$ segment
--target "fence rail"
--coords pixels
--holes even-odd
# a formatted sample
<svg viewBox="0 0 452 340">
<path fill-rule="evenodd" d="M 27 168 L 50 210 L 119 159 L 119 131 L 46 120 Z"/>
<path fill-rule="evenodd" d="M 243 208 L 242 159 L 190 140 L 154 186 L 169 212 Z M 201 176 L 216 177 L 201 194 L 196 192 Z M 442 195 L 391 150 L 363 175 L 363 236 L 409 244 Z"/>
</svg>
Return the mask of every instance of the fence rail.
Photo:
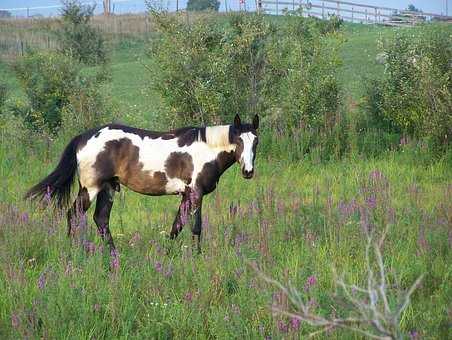
<svg viewBox="0 0 452 340">
<path fill-rule="evenodd" d="M 410 26 L 420 22 L 431 20 L 439 20 L 448 22 L 452 22 L 452 17 L 421 11 L 410 11 L 387 7 L 383 7 L 357 3 L 348 1 L 332 0 L 270 0 L 260 0 L 258 3 L 258 10 L 268 14 L 274 14 L 279 15 L 291 11 L 299 10 L 305 16 L 312 16 L 319 17 L 324 19 L 332 15 L 335 15 L 347 21 L 369 24 L 380 24 L 394 26 Z"/>
</svg>

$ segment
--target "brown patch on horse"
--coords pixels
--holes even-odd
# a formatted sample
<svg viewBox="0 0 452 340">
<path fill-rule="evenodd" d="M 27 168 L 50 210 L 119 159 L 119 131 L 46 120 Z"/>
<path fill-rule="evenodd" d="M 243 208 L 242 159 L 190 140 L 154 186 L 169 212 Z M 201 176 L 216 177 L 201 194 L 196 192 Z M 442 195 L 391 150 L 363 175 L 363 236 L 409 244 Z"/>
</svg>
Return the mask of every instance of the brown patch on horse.
<svg viewBox="0 0 452 340">
<path fill-rule="evenodd" d="M 139 160 L 139 148 L 132 143 L 129 138 L 122 138 L 118 140 L 113 140 L 106 142 L 104 151 L 98 154 L 94 167 L 96 169 L 97 181 L 99 185 L 114 178 L 118 179 L 120 183 L 137 192 L 150 195 L 164 195 L 167 182 L 166 175 L 162 172 L 157 172 L 143 171 L 143 165 Z"/>
<path fill-rule="evenodd" d="M 186 152 L 172 152 L 167 159 L 165 163 L 165 169 L 167 174 L 169 178 L 179 178 L 183 180 L 186 184 L 190 184 L 192 180 L 192 176 L 194 168 L 192 156 Z"/>
</svg>

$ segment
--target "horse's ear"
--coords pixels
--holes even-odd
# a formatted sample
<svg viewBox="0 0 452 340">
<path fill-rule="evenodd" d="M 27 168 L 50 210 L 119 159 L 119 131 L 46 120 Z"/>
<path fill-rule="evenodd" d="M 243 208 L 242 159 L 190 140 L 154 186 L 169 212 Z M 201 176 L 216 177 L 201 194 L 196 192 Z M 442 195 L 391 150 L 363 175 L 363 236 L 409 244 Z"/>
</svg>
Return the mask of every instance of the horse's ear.
<svg viewBox="0 0 452 340">
<path fill-rule="evenodd" d="M 254 129 L 257 130 L 259 126 L 259 118 L 258 114 L 254 114 L 256 115 L 254 116 L 252 124 Z"/>
<path fill-rule="evenodd" d="M 235 128 L 239 128 L 241 125 L 241 120 L 239 115 L 237 113 L 234 119 L 234 126 Z"/>
</svg>

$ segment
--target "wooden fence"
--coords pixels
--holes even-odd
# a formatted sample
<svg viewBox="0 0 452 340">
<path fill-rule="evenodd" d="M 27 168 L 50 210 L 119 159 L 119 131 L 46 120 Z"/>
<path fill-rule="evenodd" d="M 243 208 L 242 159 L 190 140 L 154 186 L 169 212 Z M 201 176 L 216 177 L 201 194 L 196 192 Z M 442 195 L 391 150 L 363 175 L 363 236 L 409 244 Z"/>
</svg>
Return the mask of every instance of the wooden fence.
<svg viewBox="0 0 452 340">
<path fill-rule="evenodd" d="M 395 26 L 409 26 L 421 22 L 432 20 L 438 20 L 452 22 L 452 17 L 429 13 L 420 11 L 416 12 L 392 8 L 375 6 L 356 3 L 347 1 L 331 0 L 258 0 L 258 10 L 268 14 L 274 14 L 278 15 L 297 10 L 301 12 L 303 16 L 313 16 L 325 19 L 332 15 L 336 15 L 344 20 L 358 23 L 371 24 L 381 24 Z"/>
</svg>

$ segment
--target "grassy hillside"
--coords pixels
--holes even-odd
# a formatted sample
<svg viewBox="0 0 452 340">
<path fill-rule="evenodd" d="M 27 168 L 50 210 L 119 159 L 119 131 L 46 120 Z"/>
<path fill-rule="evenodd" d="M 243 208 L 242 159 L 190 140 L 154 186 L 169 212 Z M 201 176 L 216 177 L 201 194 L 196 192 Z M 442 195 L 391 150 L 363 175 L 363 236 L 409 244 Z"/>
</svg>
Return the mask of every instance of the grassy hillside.
<svg viewBox="0 0 452 340">
<path fill-rule="evenodd" d="M 138 338 L 275 338 L 305 338 L 317 328 L 272 313 L 271 306 L 286 308 L 290 305 L 286 297 L 261 279 L 249 264 L 254 262 L 268 275 L 286 284 L 290 282 L 297 287 L 313 312 L 326 316 L 346 316 L 350 308 L 334 282 L 333 267 L 349 282 L 365 286 L 367 282 L 365 267 L 365 230 L 372 230 L 378 237 L 388 232 L 381 246 L 388 275 L 391 308 L 396 306 L 398 292 L 407 290 L 420 274 L 425 274 L 422 284 L 412 297 L 412 302 L 401 318 L 401 328 L 405 334 L 416 334 L 427 339 L 444 339 L 448 337 L 451 322 L 450 307 L 452 263 L 450 226 L 452 169 L 450 158 L 434 159 L 421 148 L 406 147 L 397 152 L 389 152 L 377 158 L 354 157 L 330 163 L 277 161 L 257 156 L 257 178 L 245 182 L 236 165 L 223 176 L 216 191 L 205 199 L 203 253 L 198 255 L 192 251 L 190 230 L 187 226 L 176 242 L 169 242 L 167 236 L 179 203 L 179 197 L 146 197 L 123 188 L 116 196 L 112 214 L 111 229 L 120 254 L 120 270 L 109 272 L 109 257 L 98 237 L 92 220 L 93 208 L 88 212 L 87 225 L 81 224 L 73 241 L 66 239 L 65 215 L 22 201 L 23 193 L 54 168 L 61 151 L 70 137 L 70 131 L 50 144 L 29 138 L 19 123 L 8 121 L 0 132 L 0 338 Z M 122 120 L 152 127 L 153 110 L 160 105 L 160 99 L 145 88 L 150 76 L 145 67 L 145 42 L 141 39 L 124 39 L 115 45 L 112 56 L 112 84 L 105 87 L 119 107 Z M 349 95 L 348 108 L 352 110 L 363 95 L 361 77 L 381 72 L 381 67 L 375 63 L 377 38 L 392 35 L 394 30 L 348 24 L 344 30 L 343 63 L 340 73 L 343 90 Z M 7 81 L 16 97 L 22 97 L 17 82 L 5 63 L 0 63 L 0 75 Z M 357 339 L 362 337 L 338 327 L 318 338 Z"/>
</svg>

